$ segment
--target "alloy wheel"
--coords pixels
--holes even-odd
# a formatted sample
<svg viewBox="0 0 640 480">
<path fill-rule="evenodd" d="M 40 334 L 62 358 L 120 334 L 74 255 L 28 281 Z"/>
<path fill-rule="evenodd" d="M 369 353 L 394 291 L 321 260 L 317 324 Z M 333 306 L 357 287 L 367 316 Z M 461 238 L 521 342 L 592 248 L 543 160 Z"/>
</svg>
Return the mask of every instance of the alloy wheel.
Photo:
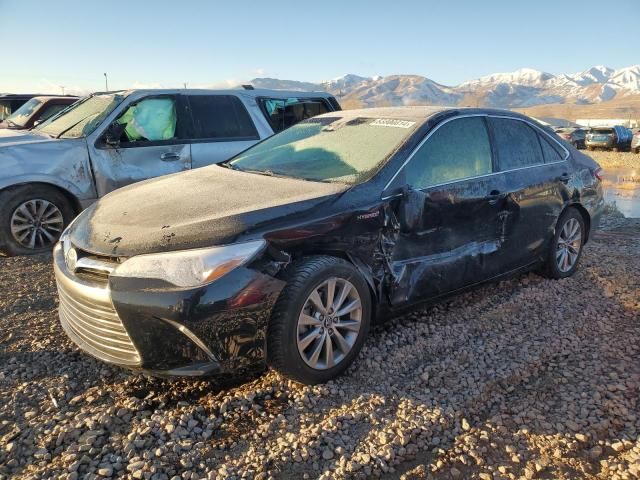
<svg viewBox="0 0 640 480">
<path fill-rule="evenodd" d="M 580 223 L 574 218 L 570 218 L 563 226 L 558 239 L 556 254 L 556 260 L 558 268 L 561 272 L 565 273 L 571 270 L 577 262 L 580 252 L 582 241 L 582 235 Z"/>
<path fill-rule="evenodd" d="M 43 199 L 32 199 L 24 202 L 15 209 L 10 220 L 10 227 L 12 235 L 15 241 L 25 248 L 33 250 L 50 246 L 54 244 L 62 232 L 64 227 L 64 219 L 61 211 L 55 204 Z"/>
<path fill-rule="evenodd" d="M 349 353 L 358 339 L 362 318 L 362 302 L 356 287 L 344 278 L 332 277 L 315 287 L 307 298 L 299 315 L 297 325 L 297 345 L 299 354 L 308 366 L 317 370 L 326 370 L 339 364 Z"/>
</svg>

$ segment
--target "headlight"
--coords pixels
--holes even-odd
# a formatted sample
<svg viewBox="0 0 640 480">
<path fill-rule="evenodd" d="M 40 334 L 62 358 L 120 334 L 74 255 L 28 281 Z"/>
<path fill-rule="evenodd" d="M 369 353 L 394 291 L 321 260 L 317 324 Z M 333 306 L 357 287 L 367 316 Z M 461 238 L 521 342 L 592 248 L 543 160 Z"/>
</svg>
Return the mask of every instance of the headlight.
<svg viewBox="0 0 640 480">
<path fill-rule="evenodd" d="M 155 254 L 146 254 L 132 257 L 124 262 L 115 269 L 110 276 L 157 279 L 166 281 L 178 287 L 194 287 L 209 283 L 221 277 L 230 271 L 246 263 L 256 256 L 265 247 L 265 240 L 249 242 L 216 247 Z"/>
</svg>

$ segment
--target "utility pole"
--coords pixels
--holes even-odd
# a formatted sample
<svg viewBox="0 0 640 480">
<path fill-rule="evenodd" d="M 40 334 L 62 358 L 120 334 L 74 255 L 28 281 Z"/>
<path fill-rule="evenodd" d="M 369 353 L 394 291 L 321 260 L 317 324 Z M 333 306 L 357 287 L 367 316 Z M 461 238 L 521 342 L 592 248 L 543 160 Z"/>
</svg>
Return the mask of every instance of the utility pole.
<svg viewBox="0 0 640 480">
<path fill-rule="evenodd" d="M 188 82 L 186 81 L 184 82 L 183 83 L 184 89 L 187 89 L 187 86 Z"/>
<path fill-rule="evenodd" d="M 108 84 L 108 77 L 106 72 L 103 74 L 105 78 L 105 91 L 109 91 Z"/>
<path fill-rule="evenodd" d="M 61 85 L 62 86 L 59 86 L 61 89 L 63 97 L 65 94 L 65 86 Z"/>
</svg>

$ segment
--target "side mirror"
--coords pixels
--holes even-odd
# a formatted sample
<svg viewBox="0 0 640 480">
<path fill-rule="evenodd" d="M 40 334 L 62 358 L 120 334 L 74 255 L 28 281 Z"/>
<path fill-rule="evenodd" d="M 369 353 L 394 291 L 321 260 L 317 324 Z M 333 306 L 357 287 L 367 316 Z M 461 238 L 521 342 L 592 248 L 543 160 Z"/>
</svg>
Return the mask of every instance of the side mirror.
<svg viewBox="0 0 640 480">
<path fill-rule="evenodd" d="M 120 144 L 120 140 L 124 131 L 126 126 L 117 122 L 113 122 L 108 128 L 105 133 L 104 140 L 105 144 L 113 148 L 117 148 Z"/>
<path fill-rule="evenodd" d="M 413 189 L 407 186 L 403 190 L 399 208 L 399 212 L 400 230 L 403 232 L 411 232 L 420 230 L 423 224 L 423 219 L 425 203 L 429 195 L 421 191 Z"/>
</svg>

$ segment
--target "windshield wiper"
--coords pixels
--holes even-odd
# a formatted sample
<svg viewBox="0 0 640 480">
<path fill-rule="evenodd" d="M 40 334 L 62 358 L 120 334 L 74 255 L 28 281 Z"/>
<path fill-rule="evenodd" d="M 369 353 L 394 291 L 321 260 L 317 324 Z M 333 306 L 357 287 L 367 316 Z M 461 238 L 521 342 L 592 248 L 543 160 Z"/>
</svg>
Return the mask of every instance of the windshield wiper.
<svg viewBox="0 0 640 480">
<path fill-rule="evenodd" d="M 86 120 L 87 117 L 85 117 L 83 118 L 69 127 L 60 132 L 55 138 L 59 139 L 59 138 L 67 132 L 75 127 L 85 120 Z"/>
<path fill-rule="evenodd" d="M 235 169 L 243 172 L 262 175 L 267 176 L 281 176 L 285 177 L 282 175 L 278 175 L 274 174 L 271 170 L 260 170 L 244 169 L 240 169 L 236 167 L 235 168 Z"/>
<path fill-rule="evenodd" d="M 7 119 L 7 122 L 13 126 L 18 128 L 22 126 L 20 125 L 19 125 L 15 122 L 10 119 Z"/>
</svg>

